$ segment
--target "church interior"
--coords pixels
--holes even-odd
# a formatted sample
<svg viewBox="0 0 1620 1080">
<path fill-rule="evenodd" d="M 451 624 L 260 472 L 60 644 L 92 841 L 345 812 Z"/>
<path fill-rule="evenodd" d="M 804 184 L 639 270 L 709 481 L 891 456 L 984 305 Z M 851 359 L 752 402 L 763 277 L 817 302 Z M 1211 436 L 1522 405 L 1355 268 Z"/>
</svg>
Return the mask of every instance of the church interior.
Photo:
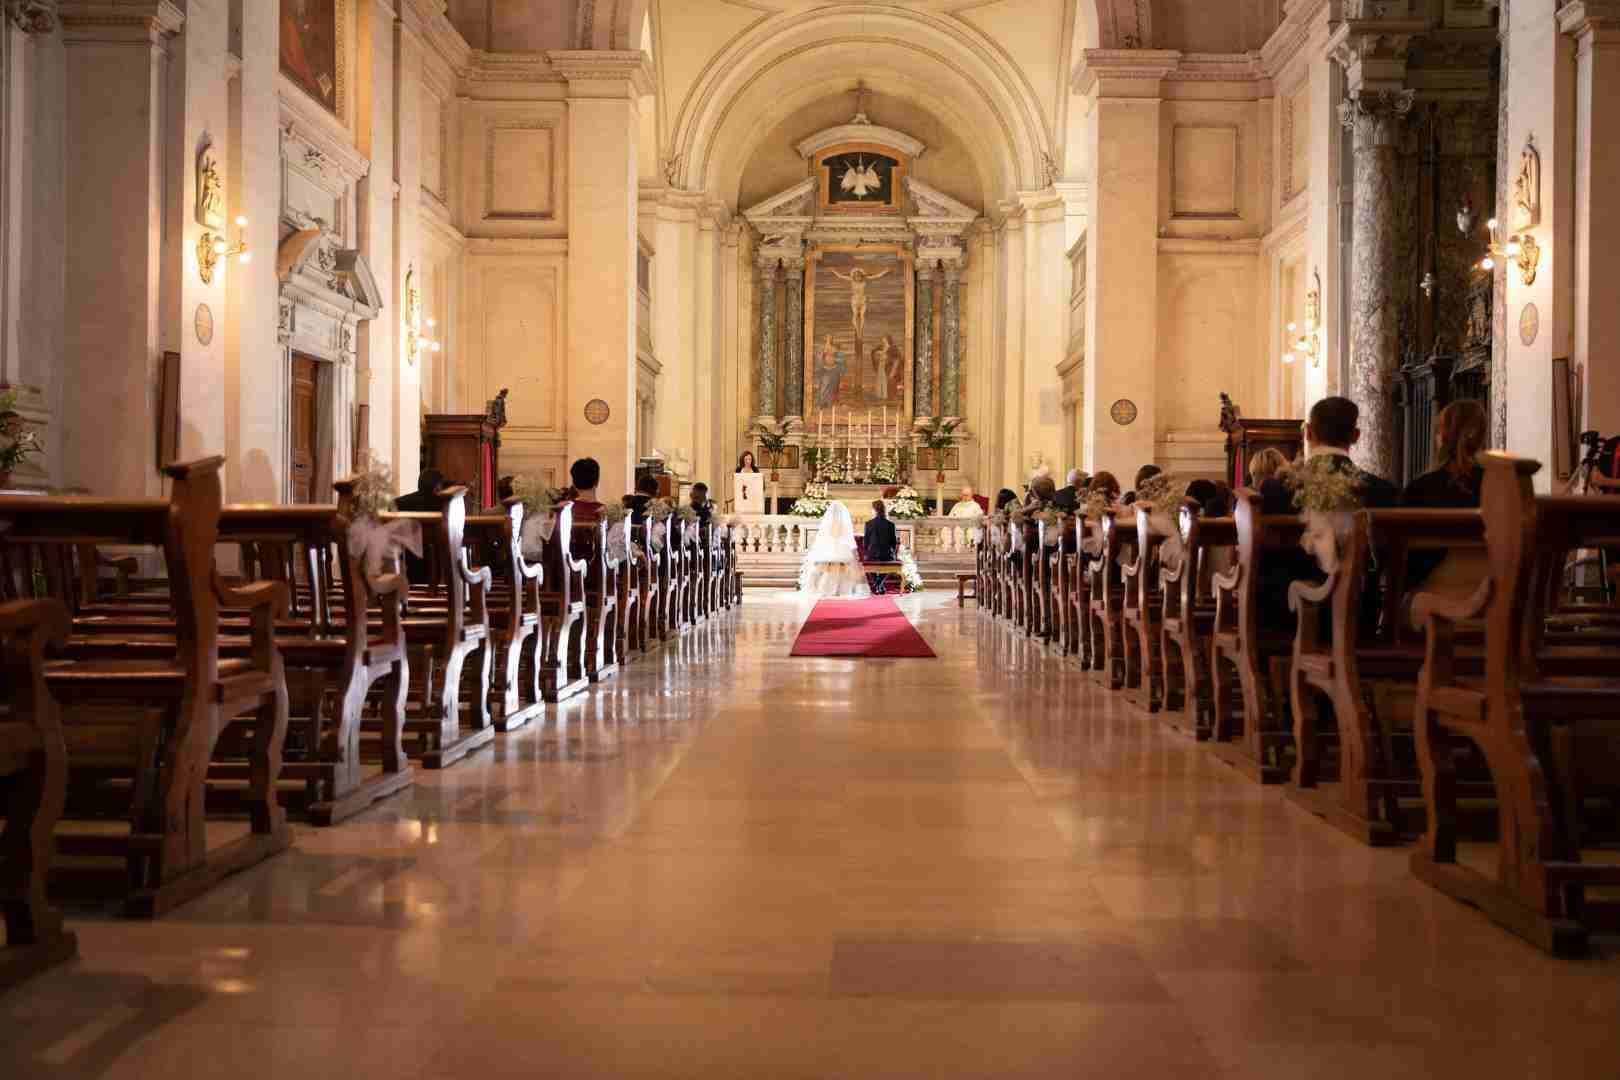
<svg viewBox="0 0 1620 1080">
<path fill-rule="evenodd" d="M 1620 3 L 1615 0 L 0 0 L 0 1075 L 68 1080 L 177 1075 L 484 1077 L 1614 1077 L 1620 1045 L 1620 304 L 1594 282 L 1620 280 Z"/>
</svg>

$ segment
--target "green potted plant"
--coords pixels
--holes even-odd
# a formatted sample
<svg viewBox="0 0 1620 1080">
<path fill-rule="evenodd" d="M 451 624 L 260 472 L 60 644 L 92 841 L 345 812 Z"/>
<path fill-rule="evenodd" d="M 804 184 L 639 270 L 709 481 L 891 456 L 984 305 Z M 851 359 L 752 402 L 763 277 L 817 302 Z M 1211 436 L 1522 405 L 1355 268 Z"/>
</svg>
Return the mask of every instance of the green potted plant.
<svg viewBox="0 0 1620 1080">
<path fill-rule="evenodd" d="M 956 442 L 955 432 L 964 421 L 960 419 L 950 420 L 940 417 L 934 417 L 917 429 L 917 434 L 921 446 L 932 453 L 936 470 L 936 484 L 943 485 L 945 478 L 945 454 Z"/>
<path fill-rule="evenodd" d="M 36 429 L 16 411 L 17 393 L 8 386 L 0 386 L 0 488 L 9 487 L 14 469 L 29 457 L 43 451 Z"/>
<path fill-rule="evenodd" d="M 773 424 L 762 422 L 756 424 L 754 431 L 757 441 L 768 457 L 771 468 L 770 479 L 775 484 L 779 479 L 780 456 L 788 446 L 792 428 L 799 420 L 795 417 L 787 417 Z"/>
</svg>

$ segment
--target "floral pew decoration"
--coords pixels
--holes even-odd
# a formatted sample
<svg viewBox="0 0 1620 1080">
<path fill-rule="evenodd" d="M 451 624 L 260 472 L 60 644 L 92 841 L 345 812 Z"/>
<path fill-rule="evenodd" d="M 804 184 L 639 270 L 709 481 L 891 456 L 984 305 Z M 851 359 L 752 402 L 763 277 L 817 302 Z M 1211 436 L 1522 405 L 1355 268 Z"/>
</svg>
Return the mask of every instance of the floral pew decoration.
<svg viewBox="0 0 1620 1080">
<path fill-rule="evenodd" d="M 385 561 L 396 561 L 402 551 L 407 551 L 419 559 L 423 553 L 423 538 L 419 522 L 412 519 L 383 523 L 379 516 L 392 510 L 396 491 L 391 467 L 369 454 L 365 467 L 353 477 L 353 517 L 348 530 L 350 556 L 364 559 L 365 572 L 374 576 L 381 573 Z"/>
<path fill-rule="evenodd" d="M 1319 455 L 1287 466 L 1280 474 L 1284 482 L 1293 492 L 1293 505 L 1299 510 L 1305 526 L 1300 545 L 1313 555 L 1324 572 L 1330 574 L 1337 572 L 1341 552 L 1348 537 L 1354 512 L 1362 508 L 1358 486 L 1360 470 L 1342 468 L 1334 455 Z"/>
<path fill-rule="evenodd" d="M 524 512 L 520 533 L 521 552 L 526 560 L 535 561 L 543 559 L 545 546 L 555 531 L 558 505 L 566 501 L 564 489 L 542 484 L 526 473 L 513 477 L 512 486 L 513 496 L 523 504 Z"/>
</svg>

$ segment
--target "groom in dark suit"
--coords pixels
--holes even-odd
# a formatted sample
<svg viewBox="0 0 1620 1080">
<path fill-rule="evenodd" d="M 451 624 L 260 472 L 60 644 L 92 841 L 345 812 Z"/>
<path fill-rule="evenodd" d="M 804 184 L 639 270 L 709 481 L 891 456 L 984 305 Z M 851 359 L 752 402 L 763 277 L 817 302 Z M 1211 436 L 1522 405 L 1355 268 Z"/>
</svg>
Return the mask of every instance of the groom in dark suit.
<svg viewBox="0 0 1620 1080">
<path fill-rule="evenodd" d="M 894 562 L 897 558 L 898 537 L 896 527 L 888 520 L 886 506 L 880 499 L 872 504 L 875 516 L 866 523 L 864 531 L 864 559 L 868 562 Z M 874 595 L 886 594 L 886 574 L 867 574 Z"/>
</svg>

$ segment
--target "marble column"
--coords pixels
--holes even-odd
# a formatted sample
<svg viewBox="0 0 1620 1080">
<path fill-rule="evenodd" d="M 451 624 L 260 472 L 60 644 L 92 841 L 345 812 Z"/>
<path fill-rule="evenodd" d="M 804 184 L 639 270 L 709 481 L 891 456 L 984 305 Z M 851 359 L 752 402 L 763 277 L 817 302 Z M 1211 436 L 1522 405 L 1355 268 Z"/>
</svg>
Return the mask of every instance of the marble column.
<svg viewBox="0 0 1620 1080">
<path fill-rule="evenodd" d="M 960 384 L 960 268 L 952 264 L 944 269 L 944 280 L 941 343 L 941 363 L 942 367 L 940 412 L 953 418 L 961 415 Z"/>
<path fill-rule="evenodd" d="M 1353 92 L 1340 107 L 1342 124 L 1354 133 L 1354 193 L 1352 298 L 1348 332 L 1352 343 L 1347 395 L 1360 406 L 1361 439 L 1354 456 L 1362 467 L 1385 478 L 1394 476 L 1397 453 L 1394 401 L 1399 352 L 1396 300 L 1392 295 L 1396 257 L 1396 198 L 1397 168 L 1395 144 L 1401 122 L 1412 106 L 1413 91 Z"/>
<path fill-rule="evenodd" d="M 933 361 L 933 289 L 934 267 L 924 262 L 918 267 L 915 295 L 916 325 L 914 343 L 914 416 L 918 419 L 935 416 L 932 385 Z"/>
<path fill-rule="evenodd" d="M 791 260 L 784 263 L 786 278 L 786 303 L 785 310 L 783 374 L 784 392 L 784 415 L 790 416 L 804 416 L 803 384 L 804 328 L 803 308 L 804 288 L 804 266 L 802 260 Z"/>
<path fill-rule="evenodd" d="M 774 418 L 776 411 L 775 289 L 777 278 L 777 260 L 773 258 L 759 264 L 759 332 L 756 347 L 756 403 L 755 414 L 761 418 Z"/>
</svg>

